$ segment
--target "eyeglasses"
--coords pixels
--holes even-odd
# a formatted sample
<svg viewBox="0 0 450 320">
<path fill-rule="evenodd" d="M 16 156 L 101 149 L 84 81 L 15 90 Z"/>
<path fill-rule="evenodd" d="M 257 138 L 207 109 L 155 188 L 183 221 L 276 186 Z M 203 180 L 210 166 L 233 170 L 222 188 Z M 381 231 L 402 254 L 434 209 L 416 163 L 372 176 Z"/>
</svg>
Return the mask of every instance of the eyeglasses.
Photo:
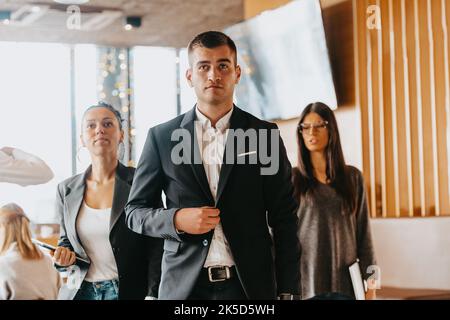
<svg viewBox="0 0 450 320">
<path fill-rule="evenodd" d="M 327 129 L 328 121 L 321 121 L 323 122 L 313 123 L 301 123 L 298 127 L 299 132 L 303 133 L 307 133 L 311 132 L 311 129 L 321 131 L 323 131 L 326 127 Z"/>
</svg>

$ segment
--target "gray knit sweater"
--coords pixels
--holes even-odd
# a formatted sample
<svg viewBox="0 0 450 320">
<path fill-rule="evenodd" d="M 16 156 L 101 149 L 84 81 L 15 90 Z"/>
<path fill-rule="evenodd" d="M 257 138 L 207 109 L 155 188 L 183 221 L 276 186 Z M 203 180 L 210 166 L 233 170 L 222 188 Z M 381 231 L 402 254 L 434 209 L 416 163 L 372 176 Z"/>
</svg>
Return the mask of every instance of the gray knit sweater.
<svg viewBox="0 0 450 320">
<path fill-rule="evenodd" d="M 54 269 L 52 260 L 48 255 L 44 255 L 41 259 L 32 260 L 23 258 L 17 249 L 16 243 L 13 243 L 7 251 L 7 252 L 0 256 L 0 300 L 53 300 L 57 298 L 58 292 L 61 285 L 61 281 L 59 273 Z"/>
<path fill-rule="evenodd" d="M 367 267 L 376 264 L 370 229 L 368 209 L 364 182 L 361 172 L 353 167 L 349 167 L 352 177 L 356 183 L 357 193 L 357 206 L 356 215 L 342 210 L 342 199 L 330 185 L 320 184 L 314 194 L 307 200 L 302 201 L 298 211 L 299 223 L 299 236 L 301 247 L 301 281 L 302 299 L 307 299 L 323 293 L 336 292 L 355 297 L 348 268 L 358 257 L 360 261 L 361 273 L 365 279 L 371 275 L 366 273 Z"/>
</svg>

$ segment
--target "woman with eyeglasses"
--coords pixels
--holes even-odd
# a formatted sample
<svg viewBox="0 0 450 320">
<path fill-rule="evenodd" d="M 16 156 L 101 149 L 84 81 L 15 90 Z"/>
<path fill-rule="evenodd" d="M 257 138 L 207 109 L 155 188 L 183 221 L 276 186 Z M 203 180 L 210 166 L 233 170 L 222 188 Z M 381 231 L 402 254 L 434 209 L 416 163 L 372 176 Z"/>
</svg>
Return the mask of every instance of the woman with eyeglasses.
<svg viewBox="0 0 450 320">
<path fill-rule="evenodd" d="M 364 279 L 368 279 L 370 275 L 366 271 L 370 265 L 375 265 L 375 258 L 370 229 L 369 218 L 365 187 L 363 177 L 360 171 L 354 167 L 345 164 L 336 120 L 332 110 L 325 104 L 318 102 L 308 105 L 301 114 L 297 132 L 298 156 L 298 166 L 293 169 L 293 182 L 296 196 L 300 204 L 298 211 L 299 221 L 299 238 L 302 252 L 301 261 L 301 280 L 302 300 L 323 295 L 331 297 L 330 293 L 336 293 L 348 298 L 355 298 L 349 271 L 349 266 L 359 259 L 361 272 Z M 374 290 L 365 296 L 369 298 L 374 298 Z"/>
</svg>

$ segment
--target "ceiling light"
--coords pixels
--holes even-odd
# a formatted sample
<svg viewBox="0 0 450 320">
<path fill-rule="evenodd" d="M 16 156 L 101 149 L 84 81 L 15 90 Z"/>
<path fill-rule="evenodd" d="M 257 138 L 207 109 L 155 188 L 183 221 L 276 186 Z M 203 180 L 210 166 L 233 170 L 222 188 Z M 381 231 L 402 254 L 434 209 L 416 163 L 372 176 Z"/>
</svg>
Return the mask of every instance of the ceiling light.
<svg viewBox="0 0 450 320">
<path fill-rule="evenodd" d="M 127 16 L 126 18 L 125 16 L 124 27 L 126 31 L 130 30 L 134 28 L 138 28 L 141 26 L 142 22 L 142 18 L 139 16 Z"/>
<path fill-rule="evenodd" d="M 55 0 L 53 1 L 61 4 L 72 5 L 77 5 L 84 4 L 90 1 L 88 0 Z"/>
<path fill-rule="evenodd" d="M 105 10 L 89 19 L 83 23 L 82 28 L 84 30 L 100 30 L 106 27 L 111 24 L 123 14 L 119 11 L 115 11 Z"/>
<path fill-rule="evenodd" d="M 39 5 L 40 6 L 34 5 L 24 5 L 19 8 L 15 11 L 11 13 L 10 24 L 16 26 L 29 26 L 43 16 L 49 10 L 49 6 Z"/>
</svg>

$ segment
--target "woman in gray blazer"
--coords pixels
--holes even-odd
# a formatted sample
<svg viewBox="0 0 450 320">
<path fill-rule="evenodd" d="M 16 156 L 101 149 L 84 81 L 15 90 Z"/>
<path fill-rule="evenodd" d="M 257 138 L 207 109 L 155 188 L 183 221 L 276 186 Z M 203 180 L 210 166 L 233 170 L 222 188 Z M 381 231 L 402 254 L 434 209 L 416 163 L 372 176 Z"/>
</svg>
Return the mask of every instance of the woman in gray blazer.
<svg viewBox="0 0 450 320">
<path fill-rule="evenodd" d="M 148 296 L 156 297 L 159 283 L 162 251 L 162 241 L 134 233 L 125 225 L 125 214 L 123 210 L 127 200 L 134 173 L 134 168 L 125 167 L 118 160 L 118 149 L 124 138 L 120 113 L 109 105 L 102 103 L 89 107 L 83 115 L 81 135 L 82 144 L 89 152 L 92 165 L 82 174 L 76 175 L 60 183 L 57 192 L 56 211 L 59 216 L 61 227 L 59 243 L 53 258 L 58 267 L 68 267 L 80 281 L 68 281 L 68 285 L 64 286 L 59 295 L 59 299 L 94 300 L 142 299 Z"/>
</svg>

